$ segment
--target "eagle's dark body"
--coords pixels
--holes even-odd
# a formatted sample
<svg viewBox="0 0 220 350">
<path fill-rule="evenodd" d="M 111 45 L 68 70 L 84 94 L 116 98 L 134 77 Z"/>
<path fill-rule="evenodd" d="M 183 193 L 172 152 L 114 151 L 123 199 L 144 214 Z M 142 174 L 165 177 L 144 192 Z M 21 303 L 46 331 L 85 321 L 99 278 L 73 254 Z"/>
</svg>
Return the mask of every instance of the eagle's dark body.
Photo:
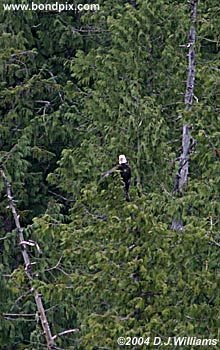
<svg viewBox="0 0 220 350">
<path fill-rule="evenodd" d="M 128 163 L 127 162 L 118 165 L 118 170 L 120 170 L 121 176 L 124 183 L 125 195 L 127 201 L 130 201 L 129 193 L 129 189 L 131 181 L 131 169 Z"/>
</svg>

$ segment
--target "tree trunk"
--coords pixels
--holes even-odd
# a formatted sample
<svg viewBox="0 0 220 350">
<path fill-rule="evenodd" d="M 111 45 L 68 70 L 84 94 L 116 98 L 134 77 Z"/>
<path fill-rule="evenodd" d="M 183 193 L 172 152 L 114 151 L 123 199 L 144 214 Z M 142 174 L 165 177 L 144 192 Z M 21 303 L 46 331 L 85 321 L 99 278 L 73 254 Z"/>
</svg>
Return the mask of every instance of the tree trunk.
<svg viewBox="0 0 220 350">
<path fill-rule="evenodd" d="M 195 26 L 196 22 L 197 8 L 197 0 L 190 0 L 191 18 L 191 25 L 189 35 L 189 40 L 187 46 L 189 48 L 187 56 L 188 56 L 188 70 L 186 86 L 185 97 L 184 101 L 186 110 L 190 110 L 193 104 L 194 91 L 195 77 L 196 70 L 195 61 L 195 53 L 196 31 Z M 182 194 L 186 188 L 188 179 L 191 144 L 190 126 L 188 124 L 184 124 L 182 130 L 182 152 L 180 156 L 179 165 L 178 171 L 175 178 L 174 189 L 174 193 L 178 194 Z M 183 231 L 183 223 L 181 219 L 174 218 L 172 223 L 171 228 L 177 231 Z"/>
</svg>

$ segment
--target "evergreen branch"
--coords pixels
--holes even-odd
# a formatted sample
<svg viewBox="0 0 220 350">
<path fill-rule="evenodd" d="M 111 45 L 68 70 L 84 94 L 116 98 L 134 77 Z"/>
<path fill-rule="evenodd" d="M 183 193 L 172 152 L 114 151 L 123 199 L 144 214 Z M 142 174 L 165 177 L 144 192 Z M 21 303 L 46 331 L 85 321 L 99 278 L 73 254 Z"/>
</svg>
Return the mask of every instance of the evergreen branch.
<svg viewBox="0 0 220 350">
<path fill-rule="evenodd" d="M 3 166 L 3 164 L 7 163 L 7 162 L 10 158 L 14 151 L 16 151 L 17 145 L 16 143 L 10 150 L 11 151 L 5 152 L 6 153 L 2 155 L 0 159 L 1 166 Z"/>
<path fill-rule="evenodd" d="M 104 221 L 108 220 L 107 219 L 107 216 L 105 215 L 93 213 L 84 205 L 83 206 L 85 213 L 91 215 L 93 218 L 98 219 Z"/>
<path fill-rule="evenodd" d="M 57 84 L 56 78 L 53 73 L 49 70 L 45 68 L 42 68 L 41 71 L 47 71 L 51 77 L 54 83 Z M 64 100 L 60 91 L 58 92 L 59 96 L 59 97 L 62 103 L 64 102 Z"/>
<path fill-rule="evenodd" d="M 12 311 L 15 307 L 16 306 L 17 308 L 20 301 L 21 301 L 29 295 L 32 291 L 30 290 L 28 290 L 25 294 L 21 295 L 17 298 L 12 306 L 11 305 L 10 311 Z"/>
</svg>

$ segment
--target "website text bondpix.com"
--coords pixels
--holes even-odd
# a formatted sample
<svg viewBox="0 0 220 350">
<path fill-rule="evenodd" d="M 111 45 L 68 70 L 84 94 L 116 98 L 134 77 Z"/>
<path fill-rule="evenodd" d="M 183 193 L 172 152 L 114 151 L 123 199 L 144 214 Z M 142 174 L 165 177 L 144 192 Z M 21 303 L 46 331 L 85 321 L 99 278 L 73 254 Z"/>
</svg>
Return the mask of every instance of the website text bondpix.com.
<svg viewBox="0 0 220 350">
<path fill-rule="evenodd" d="M 3 3 L 3 10 L 6 11 L 37 11 L 54 12 L 73 11 L 77 12 L 86 11 L 96 11 L 100 10 L 100 5 L 98 4 L 88 4 L 66 3 L 68 2 L 62 3 L 57 2 L 51 3 L 45 3 L 47 4 L 31 2 L 30 4 L 25 4 L 19 3 L 15 4 Z"/>
</svg>

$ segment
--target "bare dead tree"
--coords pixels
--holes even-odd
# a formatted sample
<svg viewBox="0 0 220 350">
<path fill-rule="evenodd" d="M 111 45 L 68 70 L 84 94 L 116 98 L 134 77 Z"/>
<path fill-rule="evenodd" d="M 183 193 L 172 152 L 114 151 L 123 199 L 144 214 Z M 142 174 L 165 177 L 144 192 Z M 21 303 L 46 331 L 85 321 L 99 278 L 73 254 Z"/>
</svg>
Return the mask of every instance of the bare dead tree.
<svg viewBox="0 0 220 350">
<path fill-rule="evenodd" d="M 57 334 L 52 335 L 50 327 L 47 319 L 46 312 L 45 308 L 44 308 L 41 294 L 33 287 L 32 282 L 34 278 L 32 270 L 32 264 L 28 252 L 28 246 L 35 246 L 39 252 L 40 249 L 37 243 L 31 240 L 24 240 L 23 229 L 20 223 L 19 215 L 17 211 L 14 199 L 13 200 L 11 185 L 3 169 L 0 169 L 0 175 L 3 179 L 6 191 L 6 195 L 8 200 L 9 206 L 13 215 L 14 220 L 18 237 L 19 245 L 21 248 L 22 255 L 24 260 L 25 272 L 29 281 L 31 287 L 30 292 L 33 293 L 35 301 L 37 308 L 37 316 L 39 317 L 47 345 L 47 349 L 50 350 L 61 349 L 56 346 L 55 341 L 58 337 L 72 333 L 79 332 L 79 328 L 73 329 L 65 330 Z M 26 314 L 4 314 L 3 316 L 6 318 L 14 319 L 14 317 L 26 317 L 33 316 L 33 314 Z M 56 267 L 58 267 L 60 261 L 59 261 Z M 6 236 L 1 239 L 6 239 Z M 60 269 L 63 273 L 65 272 Z"/>
<path fill-rule="evenodd" d="M 196 72 L 195 55 L 196 31 L 197 5 L 198 0 L 190 0 L 191 20 L 191 25 L 189 33 L 189 38 L 187 46 L 188 50 L 188 70 L 184 103 L 185 101 L 185 108 L 188 112 L 193 105 L 194 95 L 195 76 Z M 175 178 L 174 189 L 174 193 L 178 194 L 182 194 L 187 185 L 189 170 L 189 166 L 190 154 L 192 146 L 192 138 L 190 134 L 190 127 L 188 124 L 184 124 L 182 130 L 182 152 L 179 159 L 179 167 Z M 183 231 L 183 224 L 181 219 L 173 219 L 171 228 L 178 231 Z"/>
<path fill-rule="evenodd" d="M 0 173 L 3 179 L 6 190 L 6 193 L 10 208 L 13 215 L 19 242 L 20 245 L 25 267 L 25 271 L 29 281 L 31 283 L 33 279 L 32 266 L 31 261 L 29 256 L 26 242 L 24 238 L 23 232 L 23 228 L 21 226 L 18 213 L 17 212 L 15 203 L 12 196 L 11 185 L 6 177 L 5 173 L 1 168 Z M 47 347 L 49 350 L 54 348 L 55 344 L 54 338 L 52 335 L 48 321 L 46 315 L 41 296 L 36 289 L 31 286 L 31 290 L 32 290 L 37 308 L 38 314 L 47 344 Z"/>
<path fill-rule="evenodd" d="M 185 97 L 185 107 L 188 111 L 191 107 L 193 103 L 194 91 L 195 75 L 196 71 L 195 60 L 195 49 L 196 35 L 196 31 L 195 24 L 196 26 L 197 8 L 197 4 L 198 0 L 191 0 L 190 2 L 191 16 L 191 25 L 189 35 L 189 39 L 187 47 L 189 48 L 188 55 L 188 71 L 186 88 Z"/>
</svg>

